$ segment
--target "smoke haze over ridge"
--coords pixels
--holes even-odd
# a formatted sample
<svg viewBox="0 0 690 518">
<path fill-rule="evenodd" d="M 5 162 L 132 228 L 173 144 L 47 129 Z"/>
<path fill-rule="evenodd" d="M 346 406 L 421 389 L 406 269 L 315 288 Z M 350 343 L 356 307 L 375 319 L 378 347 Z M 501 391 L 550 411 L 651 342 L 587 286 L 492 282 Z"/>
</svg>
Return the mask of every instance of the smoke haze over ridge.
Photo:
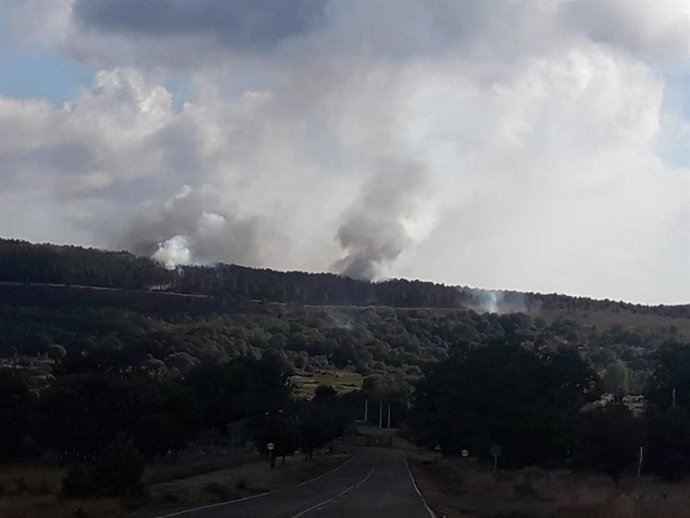
<svg viewBox="0 0 690 518">
<path fill-rule="evenodd" d="M 357 278 L 409 277 L 492 288 L 568 293 L 645 302 L 686 302 L 690 300 L 690 102 L 688 98 L 688 10 L 684 1 L 618 0 L 570 2 L 352 1 L 261 0 L 250 4 L 209 0 L 195 2 L 110 0 L 4 0 L 0 5 L 4 52 L 22 56 L 48 49 L 57 59 L 89 69 L 92 78 L 62 100 L 6 92 L 0 80 L 0 235 L 124 248 L 173 263 L 225 261 L 284 269 L 335 270 Z"/>
</svg>

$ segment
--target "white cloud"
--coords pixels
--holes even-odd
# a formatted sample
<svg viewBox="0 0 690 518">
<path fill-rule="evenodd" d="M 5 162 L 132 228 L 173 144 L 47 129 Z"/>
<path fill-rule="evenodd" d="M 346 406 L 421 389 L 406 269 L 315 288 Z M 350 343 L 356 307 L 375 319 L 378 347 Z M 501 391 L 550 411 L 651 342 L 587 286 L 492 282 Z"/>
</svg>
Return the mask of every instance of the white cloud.
<svg viewBox="0 0 690 518">
<path fill-rule="evenodd" d="M 668 111 L 666 69 L 676 69 L 687 56 L 687 13 L 681 2 L 545 2 L 424 2 L 401 0 L 393 3 L 361 1 L 329 4 L 320 27 L 246 53 L 203 34 L 107 33 L 64 16 L 69 3 L 50 4 L 62 13 L 53 27 L 43 28 L 47 44 L 58 45 L 73 57 L 102 66 L 91 86 L 65 106 L 38 100 L 0 99 L 2 205 L 0 233 L 35 239 L 129 246 L 152 254 L 160 242 L 166 252 L 184 252 L 183 260 L 232 261 L 283 268 L 325 270 L 344 255 L 336 239 L 338 229 L 347 228 L 350 243 L 377 241 L 372 235 L 352 236 L 357 220 L 366 221 L 368 229 L 393 229 L 405 238 L 393 245 L 391 274 L 490 287 L 566 292 L 632 300 L 678 302 L 690 300 L 689 171 L 664 158 L 664 144 L 678 156 L 689 125 L 683 114 Z M 186 102 L 177 106 L 165 80 L 182 74 L 194 87 Z M 419 178 L 398 198 L 410 163 L 419 164 Z M 389 168 L 381 179 L 380 159 L 403 165 Z M 33 215 L 7 220 L 7 216 L 32 208 Z M 40 16 L 30 32 L 40 38 Z"/>
</svg>

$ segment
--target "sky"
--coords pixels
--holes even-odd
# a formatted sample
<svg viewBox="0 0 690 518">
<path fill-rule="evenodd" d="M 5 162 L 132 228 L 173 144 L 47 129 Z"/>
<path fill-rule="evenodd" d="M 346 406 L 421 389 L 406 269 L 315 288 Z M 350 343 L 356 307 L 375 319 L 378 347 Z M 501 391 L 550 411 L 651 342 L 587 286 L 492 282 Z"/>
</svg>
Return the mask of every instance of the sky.
<svg viewBox="0 0 690 518">
<path fill-rule="evenodd" d="M 690 4 L 683 0 L 197 0 L 0 0 L 0 237 L 130 250 L 168 265 L 225 262 L 287 270 L 330 271 L 373 280 L 402 277 L 487 288 L 560 293 L 653 304 L 690 303 Z"/>
</svg>

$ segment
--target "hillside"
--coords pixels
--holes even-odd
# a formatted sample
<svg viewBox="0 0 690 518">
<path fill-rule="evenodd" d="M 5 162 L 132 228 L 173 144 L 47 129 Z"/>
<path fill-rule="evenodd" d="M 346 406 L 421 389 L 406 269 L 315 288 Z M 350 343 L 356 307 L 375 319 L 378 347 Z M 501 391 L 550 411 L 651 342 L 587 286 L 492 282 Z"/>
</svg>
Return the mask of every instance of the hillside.
<svg viewBox="0 0 690 518">
<path fill-rule="evenodd" d="M 227 265 L 212 267 L 187 267 L 171 273 L 152 261 L 131 254 L 6 240 L 0 243 L 0 354 L 3 364 L 21 366 L 34 373 L 37 386 L 48 383 L 54 371 L 144 369 L 165 377 L 181 376 L 199 362 L 223 362 L 240 356 L 280 358 L 296 375 L 297 384 L 308 392 L 324 379 L 347 390 L 369 376 L 404 385 L 418 378 L 425 363 L 443 360 L 458 346 L 498 340 L 549 348 L 577 347 L 601 374 L 619 361 L 628 369 L 630 390 L 641 391 L 650 376 L 654 353 L 667 341 L 686 341 L 690 334 L 689 306 L 644 306 L 563 296 L 489 291 L 404 280 L 369 283 L 326 274 L 284 272 Z"/>
<path fill-rule="evenodd" d="M 252 301 L 325 306 L 359 306 L 376 305 L 407 308 L 460 308 L 502 313 L 538 313 L 542 310 L 624 312 L 649 315 L 690 318 L 690 304 L 669 306 L 646 306 L 618 301 L 600 300 L 556 294 L 523 293 L 512 291 L 491 291 L 473 288 L 449 286 L 428 282 L 394 279 L 373 283 L 326 273 L 285 272 L 234 265 L 188 266 L 172 271 L 147 258 L 138 257 L 126 251 L 115 252 L 80 247 L 29 243 L 25 241 L 0 239 L 0 283 L 45 284 L 98 287 L 147 292 L 170 292 L 214 296 L 220 303 L 235 304 Z"/>
</svg>

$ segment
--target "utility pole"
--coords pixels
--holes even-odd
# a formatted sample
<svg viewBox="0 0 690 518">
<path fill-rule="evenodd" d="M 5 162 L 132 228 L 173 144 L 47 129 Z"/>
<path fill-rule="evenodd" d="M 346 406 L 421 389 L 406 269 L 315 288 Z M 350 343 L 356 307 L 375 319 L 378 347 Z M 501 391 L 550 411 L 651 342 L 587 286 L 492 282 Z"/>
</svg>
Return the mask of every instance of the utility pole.
<svg viewBox="0 0 690 518">
<path fill-rule="evenodd" d="M 387 429 L 388 427 L 390 430 L 391 424 L 391 406 L 389 403 L 388 408 L 387 425 Z"/>
<path fill-rule="evenodd" d="M 676 406 L 676 391 L 675 387 L 672 391 L 672 408 L 675 408 Z"/>
<path fill-rule="evenodd" d="M 368 421 L 368 399 L 369 398 L 365 399 L 364 416 L 364 422 L 367 423 Z"/>
<path fill-rule="evenodd" d="M 381 430 L 382 426 L 383 408 L 383 403 L 381 399 L 380 403 L 379 420 L 379 427 Z"/>
</svg>

